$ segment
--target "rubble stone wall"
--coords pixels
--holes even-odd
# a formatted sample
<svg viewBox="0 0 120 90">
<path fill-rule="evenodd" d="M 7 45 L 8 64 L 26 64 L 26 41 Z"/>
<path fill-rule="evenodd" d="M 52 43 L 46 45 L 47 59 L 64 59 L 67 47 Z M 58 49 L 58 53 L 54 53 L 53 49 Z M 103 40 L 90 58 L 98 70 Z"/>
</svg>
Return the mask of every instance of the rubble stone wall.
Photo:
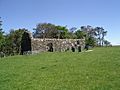
<svg viewBox="0 0 120 90">
<path fill-rule="evenodd" d="M 83 39 L 46 39 L 32 38 L 31 41 L 32 51 L 35 52 L 44 52 L 48 51 L 49 47 L 48 44 L 52 43 L 53 47 L 53 51 L 63 51 L 70 50 L 73 45 L 76 49 L 78 47 L 76 46 L 81 46 L 83 48 L 85 45 L 85 40 Z"/>
</svg>

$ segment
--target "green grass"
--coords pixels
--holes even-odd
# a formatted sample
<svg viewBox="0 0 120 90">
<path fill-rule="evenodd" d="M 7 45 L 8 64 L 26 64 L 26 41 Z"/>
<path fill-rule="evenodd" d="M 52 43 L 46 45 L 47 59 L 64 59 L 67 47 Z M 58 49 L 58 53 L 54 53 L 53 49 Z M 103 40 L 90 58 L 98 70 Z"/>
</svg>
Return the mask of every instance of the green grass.
<svg viewBox="0 0 120 90">
<path fill-rule="evenodd" d="M 85 52 L 79 53 L 75 52 L 75 53 L 69 52 L 65 52 L 57 53 L 59 52 L 49 53 L 41 53 L 37 55 L 23 56 L 18 56 L 8 57 L 0 59 L 0 90 L 120 90 L 120 47 L 110 47 L 108 48 L 96 48 L 91 52 Z"/>
</svg>

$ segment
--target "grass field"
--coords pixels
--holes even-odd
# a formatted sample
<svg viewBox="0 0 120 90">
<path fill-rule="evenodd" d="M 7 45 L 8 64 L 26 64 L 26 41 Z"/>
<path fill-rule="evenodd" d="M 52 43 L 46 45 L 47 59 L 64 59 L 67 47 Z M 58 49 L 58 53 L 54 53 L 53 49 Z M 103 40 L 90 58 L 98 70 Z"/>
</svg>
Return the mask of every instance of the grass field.
<svg viewBox="0 0 120 90">
<path fill-rule="evenodd" d="M 18 56 L 8 57 L 0 59 L 0 90 L 120 90 L 120 47 L 106 47 L 104 48 L 96 48 L 91 52 L 84 52 L 80 53 L 76 52 L 75 53 L 69 52 L 65 52 L 57 53 L 59 52 L 49 53 L 41 53 L 36 55 L 24 56 Z"/>
</svg>

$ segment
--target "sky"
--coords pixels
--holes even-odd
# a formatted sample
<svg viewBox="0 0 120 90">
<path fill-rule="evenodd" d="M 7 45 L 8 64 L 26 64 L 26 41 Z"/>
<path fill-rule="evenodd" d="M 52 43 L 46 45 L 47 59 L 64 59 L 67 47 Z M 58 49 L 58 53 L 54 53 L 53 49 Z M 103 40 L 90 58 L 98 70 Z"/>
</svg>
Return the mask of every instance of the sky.
<svg viewBox="0 0 120 90">
<path fill-rule="evenodd" d="M 0 0 L 0 17 L 2 17 L 3 25 L 2 27 L 6 33 L 10 31 L 10 29 L 26 28 L 32 32 L 33 32 L 33 28 L 35 28 L 38 23 L 42 23 L 46 22 L 48 23 L 52 23 L 56 25 L 60 25 L 65 26 L 67 25 L 68 28 L 75 27 L 80 28 L 80 26 L 85 26 L 90 25 L 94 27 L 95 27 L 99 26 L 104 28 L 107 32 L 108 31 L 106 38 L 109 41 L 114 45 L 120 45 L 120 4 L 120 0 Z"/>
</svg>

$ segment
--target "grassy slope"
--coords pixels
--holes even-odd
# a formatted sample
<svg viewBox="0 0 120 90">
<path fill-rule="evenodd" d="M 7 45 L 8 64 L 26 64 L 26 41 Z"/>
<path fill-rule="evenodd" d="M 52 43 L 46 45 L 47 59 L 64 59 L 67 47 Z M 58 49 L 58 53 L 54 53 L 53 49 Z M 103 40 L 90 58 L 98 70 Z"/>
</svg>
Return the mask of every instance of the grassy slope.
<svg viewBox="0 0 120 90">
<path fill-rule="evenodd" d="M 24 56 L 7 57 L 7 58 L 0 59 L 0 90 L 119 90 L 120 88 L 120 47 L 114 47 L 110 48 L 97 48 L 92 52 L 74 53 L 70 52 L 58 53 L 57 52 L 53 53 L 42 53 L 38 55 Z"/>
</svg>

